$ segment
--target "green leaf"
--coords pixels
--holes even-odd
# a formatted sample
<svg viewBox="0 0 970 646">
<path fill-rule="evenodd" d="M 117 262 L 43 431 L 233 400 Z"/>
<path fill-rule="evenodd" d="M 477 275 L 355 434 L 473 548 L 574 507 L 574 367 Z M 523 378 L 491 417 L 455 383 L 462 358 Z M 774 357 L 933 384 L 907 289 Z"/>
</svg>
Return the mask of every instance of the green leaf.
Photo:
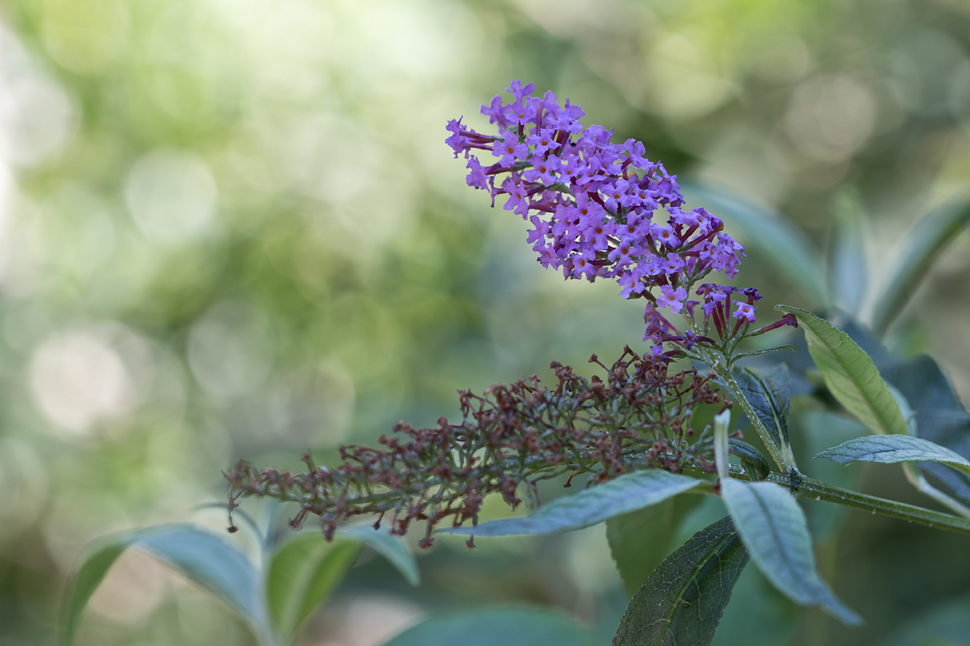
<svg viewBox="0 0 970 646">
<path fill-rule="evenodd" d="M 757 567 L 746 567 L 735 584 L 732 594 L 736 601 L 727 605 L 719 622 L 712 646 L 735 646 L 755 643 L 759 646 L 789 646 L 793 643 L 803 613 L 799 607 L 775 589 Z"/>
<path fill-rule="evenodd" d="M 270 564 L 266 582 L 267 601 L 276 632 L 286 638 L 290 637 L 304 621 L 329 595 L 356 561 L 363 546 L 367 545 L 389 561 L 413 585 L 420 584 L 420 576 L 416 562 L 401 538 L 390 534 L 387 530 L 375 529 L 370 523 L 337 528 L 333 542 L 327 542 L 318 529 L 306 531 L 287 541 L 275 554 Z"/>
<path fill-rule="evenodd" d="M 123 533 L 105 540 L 101 547 L 81 566 L 68 588 L 62 616 L 64 644 L 70 644 L 75 636 L 82 610 L 113 563 L 124 550 L 133 547 L 142 548 L 192 581 L 212 592 L 254 625 L 258 631 L 263 631 L 266 625 L 257 572 L 245 555 L 235 547 L 212 534 L 187 525 L 172 524 Z"/>
<path fill-rule="evenodd" d="M 81 566 L 69 582 L 61 610 L 62 643 L 68 645 L 72 643 L 80 622 L 81 616 L 84 608 L 110 568 L 128 546 L 112 542 L 94 552 Z"/>
<path fill-rule="evenodd" d="M 729 445 L 728 430 L 730 423 L 731 413 L 729 408 L 716 415 L 713 421 L 713 445 L 716 469 L 719 479 L 725 479 L 729 477 Z"/>
<path fill-rule="evenodd" d="M 869 356 L 846 334 L 820 318 L 804 310 L 779 304 L 775 309 L 794 315 L 805 333 L 810 355 L 821 373 L 830 392 L 842 405 L 875 433 L 882 434 L 908 434 L 908 426 L 893 395 Z"/>
<path fill-rule="evenodd" d="M 745 367 L 736 367 L 733 373 L 735 380 L 762 423 L 779 449 L 779 453 L 788 460 L 787 464 L 795 464 L 788 433 L 788 427 L 790 408 L 790 383 L 788 365 L 780 364 L 769 369 L 761 371 Z"/>
<path fill-rule="evenodd" d="M 731 232 L 740 231 L 739 236 L 747 249 L 755 249 L 772 262 L 779 273 L 819 304 L 828 303 L 821 255 L 808 238 L 792 225 L 783 216 L 729 192 L 688 182 L 681 185 L 689 200 L 703 205 L 717 216 L 727 220 Z"/>
<path fill-rule="evenodd" d="M 355 562 L 362 548 L 361 544 L 348 541 L 326 541 L 321 532 L 311 534 L 303 534 L 289 540 L 276 552 L 271 561 L 266 581 L 267 604 L 277 633 L 285 638 L 289 638 L 310 614 L 332 591 Z"/>
<path fill-rule="evenodd" d="M 924 355 L 904 362 L 893 362 L 887 366 L 879 366 L 886 380 L 898 388 L 915 411 L 918 436 L 950 449 L 966 458 L 970 458 L 970 415 L 965 411 L 936 362 L 929 356 Z M 965 505 L 970 505 L 970 477 L 939 464 L 924 463 L 919 465 L 919 470 L 945 486 Z"/>
<path fill-rule="evenodd" d="M 742 466 L 752 481 L 757 481 L 765 479 L 770 473 L 770 468 L 764 456 L 753 446 L 735 438 L 728 438 L 728 444 L 731 453 L 739 457 Z"/>
<path fill-rule="evenodd" d="M 769 581 L 781 592 L 800 605 L 818 606 L 844 623 L 851 625 L 861 624 L 861 618 L 838 599 L 818 574 L 805 516 L 796 501 L 783 487 L 771 482 L 750 483 L 730 478 L 720 480 L 722 497 L 752 559 Z"/>
<path fill-rule="evenodd" d="M 922 462 L 918 464 L 912 461 L 903 461 L 903 471 L 907 479 L 916 489 L 959 514 L 970 519 L 970 509 L 955 499 L 931 484 L 920 469 L 920 465 L 933 464 L 933 462 Z M 916 416 L 904 394 L 894 386 L 890 385 L 890 389 L 900 408 L 902 414 L 908 425 L 909 437 L 917 438 L 917 425 Z M 941 448 L 949 453 L 953 453 L 945 448 L 931 442 L 933 452 Z M 957 455 L 963 462 L 967 461 L 961 456 Z M 960 475 L 966 478 L 966 473 Z M 943 467 L 946 472 L 950 470 Z"/>
<path fill-rule="evenodd" d="M 387 642 L 384 646 L 546 646 L 597 646 L 601 643 L 594 634 L 582 628 L 569 618 L 559 614 L 537 609 L 517 608 L 506 608 L 479 611 L 444 617 L 432 618 L 409 629 Z"/>
<path fill-rule="evenodd" d="M 703 496 L 677 496 L 649 507 L 608 519 L 606 523 L 606 533 L 613 559 L 628 592 L 632 595 L 670 552 L 680 523 L 694 507 L 702 500 Z"/>
<path fill-rule="evenodd" d="M 816 457 L 829 458 L 843 465 L 859 461 L 885 463 L 895 463 L 907 461 L 929 461 L 943 463 L 970 475 L 970 462 L 955 452 L 922 438 L 898 435 L 891 436 L 867 436 L 853 439 L 819 453 Z"/>
<path fill-rule="evenodd" d="M 263 614 L 256 570 L 245 555 L 232 545 L 212 534 L 186 525 L 170 525 L 153 528 L 138 532 L 131 546 L 144 548 L 161 561 L 175 569 L 194 582 L 208 589 L 245 616 L 258 617 Z"/>
<path fill-rule="evenodd" d="M 864 244 L 863 217 L 863 208 L 857 191 L 852 188 L 843 188 L 837 194 L 833 203 L 836 219 L 834 237 L 830 246 L 828 272 L 828 284 L 831 304 L 846 312 L 859 313 L 867 287 L 867 263 Z"/>
<path fill-rule="evenodd" d="M 889 265 L 895 269 L 876 300 L 873 318 L 873 327 L 878 336 L 882 336 L 909 300 L 918 285 L 936 258 L 949 242 L 954 239 L 970 219 L 970 201 L 965 196 L 939 207 L 920 221 L 906 239 L 906 246 L 898 258 Z"/>
<path fill-rule="evenodd" d="M 705 646 L 711 643 L 718 623 L 730 599 L 733 588 L 749 557 L 730 518 L 725 518 L 700 531 L 666 559 L 635 593 L 619 624 L 612 646 L 643 646 L 655 644 L 694 646 Z"/>
<path fill-rule="evenodd" d="M 494 536 L 520 534 L 548 534 L 584 528 L 604 521 L 612 517 L 631 512 L 663 501 L 676 495 L 706 484 L 701 480 L 656 469 L 651 469 L 621 476 L 604 484 L 592 486 L 575 495 L 562 497 L 541 508 L 530 516 L 501 519 L 473 527 L 444 528 L 437 531 L 445 533 L 472 534 L 478 536 Z"/>
<path fill-rule="evenodd" d="M 390 562 L 404 577 L 413 586 L 418 586 L 421 580 L 417 562 L 401 538 L 385 530 L 375 530 L 371 524 L 361 524 L 345 527 L 341 527 L 336 530 L 335 536 L 360 542 L 370 547 Z"/>
</svg>

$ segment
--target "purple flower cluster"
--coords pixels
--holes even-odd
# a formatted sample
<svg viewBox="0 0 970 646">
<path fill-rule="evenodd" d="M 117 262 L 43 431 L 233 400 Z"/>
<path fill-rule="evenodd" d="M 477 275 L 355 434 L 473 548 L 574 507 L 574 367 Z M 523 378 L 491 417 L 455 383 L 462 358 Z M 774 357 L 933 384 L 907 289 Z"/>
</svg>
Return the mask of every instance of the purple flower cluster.
<svg viewBox="0 0 970 646">
<path fill-rule="evenodd" d="M 498 135 L 483 135 L 462 125 L 461 119 L 449 121 L 447 142 L 456 154 L 465 153 L 468 171 L 467 185 L 490 192 L 492 198 L 506 194 L 505 210 L 512 210 L 531 223 L 528 238 L 544 267 L 561 268 L 566 278 L 613 278 L 619 283 L 623 298 L 647 298 L 647 337 L 659 345 L 667 338 L 658 331 L 670 325 L 657 311 L 666 308 L 677 314 L 701 301 L 687 301 L 691 287 L 711 271 L 722 271 L 731 279 L 737 272 L 743 247 L 723 231 L 723 222 L 701 207 L 687 210 L 675 177 L 668 174 L 662 164 L 646 159 L 644 144 L 631 138 L 621 145 L 610 143 L 613 132 L 597 125 L 584 128 L 579 121 L 585 111 L 567 101 L 561 107 L 552 91 L 540 98 L 531 96 L 535 85 L 513 81 L 508 89 L 513 99 L 505 104 L 499 95 L 481 109 L 498 128 Z M 723 302 L 735 288 L 712 286 L 702 293 L 706 320 L 714 316 L 714 304 Z M 754 322 L 754 301 L 761 296 L 735 303 L 737 309 L 731 313 L 739 325 Z M 484 164 L 472 151 L 491 152 Z M 726 326 L 723 320 L 716 326 L 720 335 Z"/>
</svg>

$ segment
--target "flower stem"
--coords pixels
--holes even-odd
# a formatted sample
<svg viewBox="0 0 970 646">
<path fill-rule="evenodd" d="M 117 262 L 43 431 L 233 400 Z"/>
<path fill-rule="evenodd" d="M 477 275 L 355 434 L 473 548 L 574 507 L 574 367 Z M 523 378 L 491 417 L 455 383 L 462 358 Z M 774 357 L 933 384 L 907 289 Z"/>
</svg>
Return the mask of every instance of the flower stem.
<svg viewBox="0 0 970 646">
<path fill-rule="evenodd" d="M 725 356 L 714 350 L 707 348 L 700 348 L 701 354 L 700 358 L 720 379 L 730 392 L 735 401 L 739 404 L 776 464 L 781 471 L 787 473 L 793 470 L 797 471 L 794 456 L 790 446 L 779 446 L 775 441 L 746 397 L 732 374 L 731 365 Z"/>
</svg>

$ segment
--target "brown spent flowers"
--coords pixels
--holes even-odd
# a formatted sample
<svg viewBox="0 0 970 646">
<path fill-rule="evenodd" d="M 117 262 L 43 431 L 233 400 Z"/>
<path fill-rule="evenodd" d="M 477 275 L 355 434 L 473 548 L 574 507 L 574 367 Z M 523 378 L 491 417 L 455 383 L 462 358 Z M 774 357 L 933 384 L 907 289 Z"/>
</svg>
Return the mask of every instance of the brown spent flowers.
<svg viewBox="0 0 970 646">
<path fill-rule="evenodd" d="M 693 409 L 700 404 L 731 406 L 709 383 L 711 378 L 693 368 L 669 375 L 667 357 L 641 356 L 628 347 L 610 368 L 601 363 L 595 355 L 589 360 L 606 370 L 605 381 L 596 375 L 587 380 L 557 362 L 550 364 L 559 384 L 545 389 L 536 375 L 507 385 L 495 384 L 479 396 L 467 391 L 458 391 L 463 419 L 459 425 L 440 418 L 437 427 L 416 429 L 403 421 L 394 427 L 395 436 L 379 438 L 381 449 L 350 445 L 339 449 L 343 463 L 333 469 L 316 465 L 308 452 L 302 456 L 308 471 L 296 474 L 260 468 L 241 460 L 226 476 L 230 484 L 229 514 L 241 498 L 252 496 L 296 503 L 301 507 L 290 524 L 298 528 L 309 513 L 318 516 L 328 541 L 340 522 L 357 515 L 377 515 L 376 529 L 389 512 L 392 533 L 403 535 L 412 521 L 427 521 L 422 547 L 431 546 L 433 527 L 449 517 L 455 527 L 470 520 L 475 525 L 485 496 L 497 492 L 514 510 L 525 496 L 532 506 L 538 506 L 537 482 L 568 474 L 567 488 L 575 475 L 589 474 L 588 487 L 641 469 L 658 468 L 676 473 L 686 468 L 714 471 L 711 443 L 690 440 L 695 434 L 689 423 Z"/>
</svg>

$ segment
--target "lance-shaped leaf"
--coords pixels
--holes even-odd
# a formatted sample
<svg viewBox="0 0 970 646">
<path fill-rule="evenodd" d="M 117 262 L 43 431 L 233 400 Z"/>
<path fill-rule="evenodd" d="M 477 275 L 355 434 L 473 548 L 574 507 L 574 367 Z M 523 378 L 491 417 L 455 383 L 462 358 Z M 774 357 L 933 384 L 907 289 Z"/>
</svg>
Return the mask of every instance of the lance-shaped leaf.
<svg viewBox="0 0 970 646">
<path fill-rule="evenodd" d="M 845 187 L 838 192 L 832 202 L 836 218 L 834 236 L 829 246 L 828 283 L 831 304 L 846 312 L 858 313 L 867 290 L 867 262 L 864 243 L 865 237 L 864 229 L 863 208 L 858 191 L 852 187 Z"/>
<path fill-rule="evenodd" d="M 959 514 L 966 517 L 970 518 L 970 509 L 943 491 L 934 486 L 925 476 L 919 466 L 930 464 L 950 473 L 966 478 L 967 473 L 958 473 L 947 468 L 941 464 L 935 464 L 931 462 L 923 462 L 918 464 L 912 461 L 904 461 L 902 465 L 904 473 L 907 479 L 916 489 Z M 909 427 L 909 437 L 917 438 L 917 423 L 916 416 L 907 399 L 900 390 L 890 384 L 890 389 L 897 401 Z M 936 444 L 935 448 L 946 448 Z M 957 456 L 964 460 L 962 456 Z"/>
<path fill-rule="evenodd" d="M 501 519 L 473 527 L 443 528 L 438 532 L 489 536 L 524 534 L 548 534 L 584 528 L 604 521 L 612 517 L 627 513 L 655 504 L 679 494 L 707 484 L 701 480 L 656 469 L 650 469 L 621 476 L 604 484 L 592 486 L 575 495 L 562 497 L 544 506 L 530 516 Z"/>
<path fill-rule="evenodd" d="M 906 246 L 898 259 L 889 266 L 896 268 L 875 302 L 873 320 L 874 329 L 879 336 L 883 335 L 914 292 L 919 283 L 943 248 L 960 232 L 970 219 L 970 199 L 965 196 L 940 207 L 921 220 L 907 237 Z"/>
<path fill-rule="evenodd" d="M 705 646 L 711 643 L 718 623 L 729 600 L 734 586 L 749 558 L 744 546 L 729 516 L 698 532 L 663 562 L 634 594 L 619 624 L 612 646 L 641 646 L 651 644 L 663 644 L 673 646 Z"/>
<path fill-rule="evenodd" d="M 729 444 L 731 452 L 739 457 L 742 467 L 752 481 L 757 481 L 765 479 L 770 473 L 770 467 L 762 454 L 753 446 L 735 438 L 729 438 Z"/>
<path fill-rule="evenodd" d="M 829 458 L 843 465 L 859 461 L 885 463 L 895 463 L 907 461 L 926 461 L 943 463 L 970 475 L 970 462 L 955 452 L 922 438 L 898 435 L 891 436 L 865 436 L 848 441 L 819 453 L 816 457 Z"/>
<path fill-rule="evenodd" d="M 284 638 L 289 638 L 310 614 L 333 590 L 356 560 L 362 548 L 359 543 L 338 540 L 327 542 L 321 533 L 299 535 L 285 543 L 275 554 L 270 564 L 266 582 L 266 596 L 271 618 L 276 632 Z"/>
<path fill-rule="evenodd" d="M 925 355 L 901 362 L 893 362 L 880 369 L 887 381 L 897 387 L 914 410 L 918 436 L 950 449 L 966 458 L 970 458 L 970 415 L 965 411 L 939 367 L 931 357 Z M 970 477 L 939 464 L 924 463 L 919 465 L 919 470 L 945 486 L 965 505 L 970 505 Z"/>
<path fill-rule="evenodd" d="M 565 646 L 595 646 L 601 642 L 596 636 L 581 627 L 568 617 L 544 610 L 523 608 L 506 608 L 472 612 L 456 615 L 429 619 L 407 630 L 382 646 L 527 646 L 548 645 Z"/>
<path fill-rule="evenodd" d="M 767 370 L 761 371 L 745 367 L 736 368 L 733 375 L 740 388 L 781 453 L 792 465 L 795 461 L 788 435 L 788 425 L 790 410 L 789 370 L 787 364 L 780 364 Z"/>
<path fill-rule="evenodd" d="M 728 438 L 728 430 L 730 422 L 730 410 L 728 409 L 717 415 L 713 421 L 714 432 L 713 443 L 716 467 L 719 478 L 724 479 L 730 477 L 730 469 L 729 456 L 732 452 L 739 457 L 745 471 L 753 481 L 760 481 L 769 475 L 770 470 L 766 461 L 754 447 L 734 438 Z"/>
<path fill-rule="evenodd" d="M 804 514 L 794 498 L 782 487 L 772 482 L 749 483 L 729 478 L 720 480 L 722 497 L 752 559 L 768 580 L 781 592 L 800 605 L 818 606 L 844 623 L 855 626 L 861 623 L 861 618 L 839 600 L 818 574 L 810 536 Z"/>
<path fill-rule="evenodd" d="M 127 547 L 127 541 L 110 541 L 87 558 L 68 583 L 67 592 L 63 600 L 61 611 L 62 643 L 67 646 L 72 643 L 81 619 L 83 610 L 89 600 L 104 578 L 110 568 Z"/>
<path fill-rule="evenodd" d="M 681 522 L 702 500 L 703 496 L 677 496 L 646 508 L 611 518 L 606 521 L 606 533 L 613 559 L 629 594 L 633 594 L 670 552 L 674 545 L 673 541 Z"/>
<path fill-rule="evenodd" d="M 821 373 L 830 392 L 845 408 L 874 432 L 880 434 L 908 434 L 908 426 L 893 395 L 869 356 L 846 334 L 822 319 L 804 310 L 779 304 L 775 309 L 794 315 L 804 330 L 810 355 Z"/>
<path fill-rule="evenodd" d="M 392 564 L 412 586 L 418 586 L 421 580 L 417 562 L 401 538 L 392 534 L 388 531 L 381 529 L 375 530 L 371 524 L 365 523 L 345 527 L 341 527 L 336 530 L 336 536 L 360 542 L 370 547 Z"/>
<path fill-rule="evenodd" d="M 142 548 L 192 581 L 208 589 L 253 624 L 256 631 L 265 632 L 266 622 L 262 605 L 258 574 L 252 564 L 240 550 L 212 534 L 187 525 L 176 524 L 123 533 L 107 539 L 82 565 L 69 584 L 62 611 L 63 643 L 68 645 L 73 641 L 84 607 L 112 565 L 125 549 L 132 547 Z"/>
<path fill-rule="evenodd" d="M 714 433 L 713 436 L 713 445 L 715 457 L 715 463 L 718 476 L 720 480 L 729 479 L 729 445 L 728 430 L 730 423 L 731 414 L 730 409 L 726 409 L 714 417 L 713 424 Z"/>
<path fill-rule="evenodd" d="M 266 598 L 274 628 L 285 639 L 292 635 L 317 606 L 326 600 L 356 561 L 364 544 L 369 546 L 386 559 L 414 586 L 421 582 L 416 562 L 401 538 L 393 535 L 385 529 L 376 529 L 369 523 L 337 528 L 333 542 L 326 541 L 319 529 L 308 530 L 287 541 L 272 557 L 266 579 Z"/>
<path fill-rule="evenodd" d="M 716 215 L 725 219 L 732 231 L 742 231 L 741 237 L 747 248 L 756 247 L 760 253 L 771 260 L 777 270 L 819 304 L 827 303 L 827 295 L 821 256 L 809 239 L 782 216 L 737 195 L 705 185 L 689 183 L 682 183 L 682 188 L 690 200 L 704 205 Z"/>
</svg>

